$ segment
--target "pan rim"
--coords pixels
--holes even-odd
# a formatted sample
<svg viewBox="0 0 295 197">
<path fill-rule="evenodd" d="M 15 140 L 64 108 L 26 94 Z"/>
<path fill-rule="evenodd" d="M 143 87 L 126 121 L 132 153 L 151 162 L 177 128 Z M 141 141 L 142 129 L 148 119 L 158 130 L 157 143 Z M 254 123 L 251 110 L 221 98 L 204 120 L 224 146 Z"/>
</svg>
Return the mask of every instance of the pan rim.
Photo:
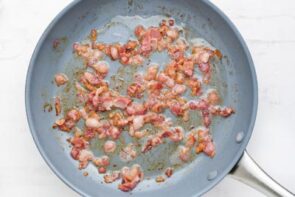
<svg viewBox="0 0 295 197">
<path fill-rule="evenodd" d="M 30 98 L 30 91 L 31 79 L 38 53 L 49 33 L 59 20 L 64 17 L 65 14 L 75 6 L 83 0 L 75 0 L 68 4 L 63 10 L 58 13 L 47 27 L 40 37 L 34 50 L 29 64 L 26 76 L 25 91 L 25 100 L 26 114 L 29 127 L 32 136 L 36 146 L 39 152 L 46 163 L 49 167 L 55 174 L 61 180 L 68 186 L 72 189 L 79 194 L 83 196 L 89 196 L 86 191 L 82 190 L 76 186 L 68 179 L 61 173 L 61 171 L 54 166 L 47 156 L 43 147 L 40 143 L 36 133 L 36 130 L 32 118 Z M 251 137 L 255 123 L 257 113 L 258 105 L 258 85 L 256 73 L 253 61 L 249 50 L 246 43 L 240 33 L 236 27 L 232 22 L 219 8 L 209 1 L 205 0 L 200 0 L 205 4 L 211 8 L 215 12 L 225 21 L 234 33 L 237 38 L 238 39 L 247 58 L 249 68 L 251 73 L 253 93 L 253 102 L 251 118 L 247 134 L 244 138 L 240 148 L 228 166 L 209 184 L 197 193 L 193 196 L 198 196 L 206 193 L 220 182 L 233 168 L 237 163 L 241 157 Z"/>
</svg>

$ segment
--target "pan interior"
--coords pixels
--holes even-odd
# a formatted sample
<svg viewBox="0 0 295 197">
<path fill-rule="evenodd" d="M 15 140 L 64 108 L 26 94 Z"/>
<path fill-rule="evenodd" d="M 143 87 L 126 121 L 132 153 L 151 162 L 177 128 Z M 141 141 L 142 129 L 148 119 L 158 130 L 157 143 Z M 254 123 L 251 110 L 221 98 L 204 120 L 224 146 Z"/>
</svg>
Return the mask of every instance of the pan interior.
<svg viewBox="0 0 295 197">
<path fill-rule="evenodd" d="M 183 2 L 175 0 L 148 1 L 90 0 L 75 2 L 52 23 L 43 36 L 33 56 L 28 75 L 26 100 L 30 126 L 35 140 L 41 152 L 48 163 L 60 177 L 77 191 L 85 195 L 96 196 L 114 195 L 127 196 L 131 195 L 117 191 L 116 184 L 110 185 L 104 184 L 93 165 L 88 167 L 89 177 L 83 177 L 82 172 L 77 169 L 77 163 L 70 157 L 68 143 L 66 142 L 67 134 L 55 131 L 51 127 L 56 118 L 53 113 L 43 113 L 43 106 L 45 102 L 49 102 L 56 94 L 71 94 L 72 92 L 62 91 L 56 88 L 51 82 L 55 73 L 62 72 L 73 75 L 73 68 L 81 68 L 81 61 L 73 58 L 72 49 L 72 43 L 85 39 L 92 28 L 101 29 L 114 17 L 119 15 L 126 16 L 138 15 L 144 17 L 162 15 L 175 18 L 176 23 L 184 23 L 189 36 L 204 38 L 225 55 L 220 64 L 216 64 L 215 83 L 222 95 L 224 105 L 232 106 L 236 110 L 236 114 L 226 120 L 215 119 L 211 128 L 216 146 L 217 154 L 213 159 L 200 155 L 184 168 L 177 171 L 173 176 L 164 183 L 158 184 L 153 180 L 144 180 L 132 193 L 141 196 L 161 196 L 160 191 L 172 196 L 189 196 L 200 195 L 217 183 L 230 169 L 240 156 L 247 143 L 252 131 L 253 121 L 256 111 L 256 84 L 250 57 L 241 39 L 223 17 L 206 2 L 190 0 Z M 63 40 L 57 50 L 53 50 L 51 42 L 56 39 Z M 242 134 L 245 138 L 237 143 L 236 138 Z M 71 105 L 70 99 L 67 104 Z"/>
</svg>

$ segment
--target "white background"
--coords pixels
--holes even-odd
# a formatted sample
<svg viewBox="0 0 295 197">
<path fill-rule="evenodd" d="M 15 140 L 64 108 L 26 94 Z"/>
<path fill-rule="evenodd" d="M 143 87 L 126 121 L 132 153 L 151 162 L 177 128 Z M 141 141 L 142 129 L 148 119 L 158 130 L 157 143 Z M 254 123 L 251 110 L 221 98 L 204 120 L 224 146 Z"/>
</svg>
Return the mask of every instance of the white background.
<svg viewBox="0 0 295 197">
<path fill-rule="evenodd" d="M 214 0 L 212 1 L 229 16 L 238 28 L 245 39 L 253 56 L 257 72 L 259 84 L 259 106 L 258 115 L 254 132 L 247 149 L 252 156 L 272 177 L 291 190 L 295 192 L 295 104 L 295 5 L 295 0 Z M 0 104 L 1 108 L 0 121 L 1 130 L 0 137 L 0 196 L 78 196 L 52 173 L 41 157 L 32 139 L 26 120 L 24 100 L 25 77 L 31 55 L 37 41 L 48 24 L 71 0 L 0 0 L 0 66 L 1 70 L 0 81 Z M 263 196 L 263 195 L 248 187 L 227 177 L 222 182 L 205 196 L 209 197 L 218 196 L 234 197 Z"/>
</svg>

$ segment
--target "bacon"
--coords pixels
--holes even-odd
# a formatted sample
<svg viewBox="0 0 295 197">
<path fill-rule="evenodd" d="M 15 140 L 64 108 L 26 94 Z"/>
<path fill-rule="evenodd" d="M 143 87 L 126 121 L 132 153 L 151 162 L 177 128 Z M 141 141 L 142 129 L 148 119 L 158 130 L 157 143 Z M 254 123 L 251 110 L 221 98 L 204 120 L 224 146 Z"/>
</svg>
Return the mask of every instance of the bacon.
<svg viewBox="0 0 295 197">
<path fill-rule="evenodd" d="M 146 85 L 149 87 L 147 87 L 150 93 L 159 94 L 163 87 L 163 84 L 157 81 L 151 81 Z"/>
<path fill-rule="evenodd" d="M 89 83 L 92 85 L 95 85 L 93 86 L 100 84 L 101 80 L 94 74 L 89 72 L 85 72 L 84 75 L 84 77 L 87 81 Z"/>
<path fill-rule="evenodd" d="M 142 115 L 146 114 L 147 110 L 146 106 L 142 104 L 137 103 L 133 103 L 127 107 L 126 110 L 127 114 L 130 115 Z"/>
<path fill-rule="evenodd" d="M 173 79 L 172 79 L 168 76 L 163 73 L 160 73 L 158 76 L 158 81 L 165 84 L 166 86 L 170 88 L 174 87 L 175 84 Z"/>
<path fill-rule="evenodd" d="M 80 112 L 78 111 L 80 110 L 74 109 L 73 109 L 69 111 L 66 116 L 66 119 L 70 119 L 76 122 L 78 122 L 80 120 L 81 116 Z"/>
<path fill-rule="evenodd" d="M 172 41 L 176 40 L 179 36 L 179 30 L 176 28 L 171 28 L 169 29 L 168 29 L 166 33 L 167 35 Z"/>
<path fill-rule="evenodd" d="M 191 152 L 190 148 L 183 146 L 179 146 L 179 159 L 184 162 L 188 162 L 190 158 L 191 154 Z"/>
<path fill-rule="evenodd" d="M 143 147 L 141 151 L 143 153 L 145 153 L 149 151 L 153 148 L 163 143 L 162 138 L 161 136 L 157 135 L 153 136 L 149 136 L 148 140 L 146 142 Z"/>
<path fill-rule="evenodd" d="M 183 129 L 179 127 L 175 127 L 177 128 L 174 128 L 168 131 L 165 131 L 162 135 L 162 137 L 168 137 L 171 141 L 175 142 L 179 142 L 183 140 Z"/>
<path fill-rule="evenodd" d="M 138 66 L 143 64 L 144 60 L 142 56 L 138 54 L 138 55 L 133 56 L 129 58 L 128 63 L 129 65 Z"/>
<path fill-rule="evenodd" d="M 109 140 L 105 142 L 104 147 L 104 152 L 107 153 L 113 153 L 116 149 L 116 143 L 113 141 Z"/>
<path fill-rule="evenodd" d="M 165 174 L 168 178 L 172 176 L 173 172 L 173 168 L 169 167 L 165 170 Z"/>
<path fill-rule="evenodd" d="M 121 184 L 120 183 L 118 187 L 121 191 L 128 192 L 134 189 L 141 180 L 143 179 L 144 175 L 142 171 L 140 166 L 137 164 L 136 164 L 132 166 L 131 169 L 127 167 L 123 167 L 121 170 L 122 183 Z"/>
<path fill-rule="evenodd" d="M 175 115 L 178 116 L 183 116 L 184 112 L 183 106 L 178 102 L 174 101 L 172 102 L 170 103 L 172 104 L 169 104 L 170 111 Z"/>
<path fill-rule="evenodd" d="M 58 117 L 61 112 L 61 102 L 60 97 L 56 97 L 55 100 L 55 105 L 56 117 L 57 115 Z"/>
<path fill-rule="evenodd" d="M 112 183 L 119 179 L 121 176 L 121 175 L 120 171 L 114 171 L 110 174 L 104 175 L 104 182 L 107 183 Z"/>
<path fill-rule="evenodd" d="M 216 90 L 213 90 L 209 91 L 207 95 L 207 99 L 208 103 L 212 104 L 210 105 L 215 105 L 219 103 L 220 99 L 218 94 Z"/>
<path fill-rule="evenodd" d="M 149 81 L 154 80 L 156 79 L 158 71 L 159 66 L 157 65 L 149 65 L 147 72 L 147 74 L 145 76 L 145 80 Z"/>
<path fill-rule="evenodd" d="M 97 73 L 103 76 L 106 76 L 109 70 L 109 66 L 107 62 L 101 61 L 97 63 L 90 66 L 97 72 Z"/>
<path fill-rule="evenodd" d="M 201 91 L 201 83 L 197 78 L 193 78 L 189 80 L 188 85 L 191 89 L 191 93 L 193 96 L 197 96 L 200 95 Z"/>
<path fill-rule="evenodd" d="M 193 110 L 207 110 L 209 107 L 209 105 L 206 100 L 202 99 L 198 100 L 189 101 L 188 104 L 190 109 Z"/>
<path fill-rule="evenodd" d="M 92 152 L 88 150 L 82 149 L 80 152 L 79 156 L 78 157 L 79 163 L 80 161 L 79 165 L 79 169 L 83 169 L 86 168 L 90 160 L 91 161 L 93 158 L 93 154 Z"/>
<path fill-rule="evenodd" d="M 118 108 L 122 109 L 126 109 L 128 105 L 132 102 L 131 99 L 130 99 L 126 97 L 116 97 L 115 99 L 114 97 L 113 105 Z"/>
<path fill-rule="evenodd" d="M 110 165 L 110 160 L 108 156 L 105 155 L 97 158 L 95 158 L 92 160 L 95 165 L 99 167 L 106 167 Z"/>
<path fill-rule="evenodd" d="M 235 112 L 233 109 L 233 108 L 228 107 L 212 106 L 211 108 L 210 106 L 210 110 L 209 108 L 211 114 L 216 115 L 218 115 L 224 117 L 228 117 Z"/>
<path fill-rule="evenodd" d="M 185 85 L 181 85 L 177 84 L 172 88 L 172 93 L 175 95 L 179 95 L 183 94 L 186 90 L 186 86 Z"/>
<path fill-rule="evenodd" d="M 132 84 L 128 86 L 127 90 L 127 94 L 131 97 L 140 98 L 143 96 L 144 88 L 145 90 L 144 86 L 140 85 L 142 84 L 136 83 L 132 83 Z"/>
<path fill-rule="evenodd" d="M 135 145 L 131 143 L 129 144 L 121 150 L 120 155 L 119 153 L 120 159 L 124 162 L 129 162 L 133 160 L 137 157 L 137 153 L 135 149 Z"/>
<path fill-rule="evenodd" d="M 198 133 L 198 143 L 199 143 L 196 147 L 195 151 L 197 154 L 203 152 L 210 157 L 214 157 L 215 155 L 215 147 L 212 141 L 212 138 L 210 134 L 208 129 L 204 130 L 199 130 Z"/>
<path fill-rule="evenodd" d="M 144 123 L 144 116 L 140 115 L 137 115 L 139 116 L 135 116 L 133 119 L 133 122 L 132 127 L 134 131 L 138 130 L 143 127 Z"/>
<path fill-rule="evenodd" d="M 188 60 L 184 62 L 183 65 L 183 71 L 186 76 L 191 77 L 193 76 L 194 70 L 194 65 L 193 61 L 189 60 Z"/>
<path fill-rule="evenodd" d="M 57 86 L 61 86 L 67 83 L 68 82 L 68 78 L 65 74 L 61 73 L 59 73 L 55 75 L 55 82 Z"/>
<path fill-rule="evenodd" d="M 145 33 L 145 28 L 141 25 L 140 25 L 136 27 L 134 32 L 135 36 L 139 39 L 143 38 L 142 37 Z"/>
</svg>

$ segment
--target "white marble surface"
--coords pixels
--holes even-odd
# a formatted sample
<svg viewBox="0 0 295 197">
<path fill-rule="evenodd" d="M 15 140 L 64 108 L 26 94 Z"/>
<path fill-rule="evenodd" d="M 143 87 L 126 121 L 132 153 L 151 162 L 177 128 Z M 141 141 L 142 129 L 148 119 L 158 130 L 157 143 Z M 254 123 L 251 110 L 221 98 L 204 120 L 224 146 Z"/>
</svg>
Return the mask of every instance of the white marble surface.
<svg viewBox="0 0 295 197">
<path fill-rule="evenodd" d="M 247 148 L 249 152 L 258 163 L 272 176 L 295 193 L 295 152 L 295 106 L 295 93 L 294 89 L 295 81 L 295 63 L 293 59 L 295 44 L 295 0 L 244 0 L 240 1 L 232 0 L 213 0 L 234 22 L 244 37 L 251 51 L 256 67 L 259 84 L 259 111 L 253 136 Z M 0 0 L 0 65 L 1 69 L 0 84 L 0 103 L 2 111 L 0 117 L 1 133 L 0 154 L 0 196 L 78 196 L 53 174 L 42 159 L 31 137 L 26 119 L 24 101 L 24 91 L 26 70 L 33 50 L 39 37 L 54 16 L 68 4 L 71 0 L 52 0 L 48 1 L 32 0 Z M 234 197 L 263 196 L 263 195 L 244 185 L 227 177 L 217 186 L 204 196 L 208 197 L 219 196 Z"/>
</svg>

